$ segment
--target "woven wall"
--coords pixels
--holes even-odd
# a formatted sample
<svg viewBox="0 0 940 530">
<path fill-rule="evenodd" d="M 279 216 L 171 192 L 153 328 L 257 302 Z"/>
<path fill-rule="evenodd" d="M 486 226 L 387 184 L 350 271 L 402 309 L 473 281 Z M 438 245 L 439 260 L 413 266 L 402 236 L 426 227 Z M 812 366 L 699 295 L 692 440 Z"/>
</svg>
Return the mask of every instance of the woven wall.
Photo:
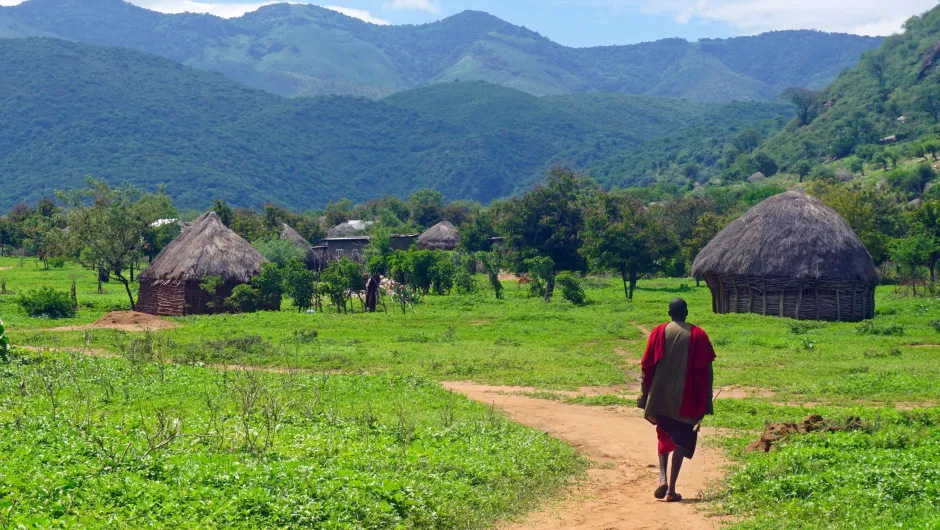
<svg viewBox="0 0 940 530">
<path fill-rule="evenodd" d="M 724 276 L 706 276 L 705 280 L 711 290 L 713 299 L 713 311 L 717 313 L 752 313 L 805 320 L 848 321 L 858 321 L 874 317 L 875 305 L 874 293 L 876 284 L 861 282 L 814 281 L 790 279 L 771 279 Z"/>
<path fill-rule="evenodd" d="M 229 308 L 223 306 L 211 307 L 207 304 L 210 302 L 209 296 L 203 291 L 199 282 L 193 281 L 143 282 L 141 282 L 137 309 L 142 312 L 160 316 L 180 316 L 196 314 L 207 314 L 228 312 Z M 218 298 L 223 300 L 230 296 L 236 284 L 226 284 L 220 287 L 217 294 Z"/>
</svg>

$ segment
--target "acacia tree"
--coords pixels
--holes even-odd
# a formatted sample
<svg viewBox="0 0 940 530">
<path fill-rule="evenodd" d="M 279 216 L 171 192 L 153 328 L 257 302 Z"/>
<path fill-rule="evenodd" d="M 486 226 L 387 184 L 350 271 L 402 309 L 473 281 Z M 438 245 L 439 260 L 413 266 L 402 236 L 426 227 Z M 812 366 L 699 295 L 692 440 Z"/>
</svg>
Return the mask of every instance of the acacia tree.
<svg viewBox="0 0 940 530">
<path fill-rule="evenodd" d="M 528 193 L 505 204 L 500 213 L 500 232 L 506 234 L 507 258 L 515 273 L 527 272 L 526 260 L 538 257 L 550 258 L 555 265 L 552 276 L 559 270 L 585 271 L 588 263 L 579 252 L 581 245 L 581 232 L 584 222 L 584 203 L 593 190 L 592 186 L 575 172 L 557 167 L 550 171 L 546 183 L 537 186 Z"/>
<path fill-rule="evenodd" d="M 817 108 L 820 93 L 819 92 L 799 87 L 792 87 L 783 91 L 781 95 L 795 106 L 797 110 L 797 116 L 800 122 L 800 126 L 804 126 L 810 123 Z"/>
<path fill-rule="evenodd" d="M 926 265 L 929 270 L 931 282 L 936 281 L 936 271 L 938 262 L 940 262 L 940 201 L 932 199 L 926 199 L 919 208 L 913 211 L 910 216 L 910 224 L 914 227 L 915 231 L 922 233 L 927 242 L 929 240 L 929 249 L 926 254 Z"/>
<path fill-rule="evenodd" d="M 599 193 L 586 208 L 583 236 L 584 242 L 581 252 L 589 261 L 595 270 L 617 271 L 622 277 L 626 299 L 632 299 L 638 278 L 642 274 L 653 272 L 662 266 L 663 261 L 675 255 L 678 249 L 675 237 L 649 207 L 644 206 L 639 200 L 622 194 Z"/>
<path fill-rule="evenodd" d="M 157 207 L 165 202 L 155 200 L 150 196 L 142 196 L 140 191 L 126 183 L 119 188 L 111 188 L 105 181 L 87 178 L 88 189 L 59 194 L 60 199 L 72 208 L 68 215 L 70 245 L 80 261 L 89 268 L 108 271 L 109 277 L 124 285 L 132 310 L 136 309 L 136 302 L 130 286 L 131 280 L 128 273 L 145 255 L 146 238 L 151 224 L 159 215 Z"/>
</svg>

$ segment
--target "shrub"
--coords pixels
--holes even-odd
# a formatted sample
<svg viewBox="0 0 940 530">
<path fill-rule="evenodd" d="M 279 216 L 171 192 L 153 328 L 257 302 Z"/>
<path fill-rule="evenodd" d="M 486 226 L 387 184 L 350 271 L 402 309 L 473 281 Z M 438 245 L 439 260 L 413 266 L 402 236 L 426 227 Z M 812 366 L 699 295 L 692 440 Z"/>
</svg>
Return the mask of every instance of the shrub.
<svg viewBox="0 0 940 530">
<path fill-rule="evenodd" d="M 858 325 L 856 328 L 856 333 L 863 335 L 899 336 L 904 335 L 904 326 L 897 324 L 887 324 L 882 327 L 877 326 L 873 320 L 866 320 Z"/>
<path fill-rule="evenodd" d="M 558 275 L 556 279 L 556 283 L 561 290 L 563 298 L 576 305 L 583 305 L 586 301 L 586 295 L 579 279 L 569 272 L 565 272 Z"/>
<path fill-rule="evenodd" d="M 291 299 L 300 312 L 308 309 L 313 306 L 314 284 L 316 279 L 313 271 L 307 270 L 303 263 L 298 260 L 292 260 L 282 269 L 284 285 L 284 290 Z"/>
<path fill-rule="evenodd" d="M 235 287 L 230 295 L 226 300 L 227 305 L 233 308 L 238 312 L 247 313 L 255 312 L 257 309 L 257 292 L 249 285 L 243 284 Z"/>
<path fill-rule="evenodd" d="M 825 327 L 825 324 L 820 322 L 800 321 L 793 321 L 788 323 L 791 333 L 797 335 L 801 335 L 806 333 L 811 330 L 818 329 Z"/>
<path fill-rule="evenodd" d="M 940 320 L 934 320 L 930 322 L 930 324 L 937 333 L 940 333 Z"/>
<path fill-rule="evenodd" d="M 0 362 L 5 363 L 9 361 L 9 339 L 5 335 L 5 329 L 2 320 L 0 320 Z"/>
<path fill-rule="evenodd" d="M 37 317 L 58 318 L 67 318 L 75 316 L 75 310 L 73 306 L 70 294 L 62 291 L 57 291 L 49 287 L 43 287 L 38 290 L 33 290 L 21 296 L 18 300 L 19 304 L 29 316 Z"/>
<path fill-rule="evenodd" d="M 304 251 L 292 243 L 288 241 L 278 238 L 266 239 L 268 240 L 255 241 L 252 245 L 267 259 L 279 267 L 283 267 L 293 260 L 303 261 L 305 257 Z"/>
</svg>

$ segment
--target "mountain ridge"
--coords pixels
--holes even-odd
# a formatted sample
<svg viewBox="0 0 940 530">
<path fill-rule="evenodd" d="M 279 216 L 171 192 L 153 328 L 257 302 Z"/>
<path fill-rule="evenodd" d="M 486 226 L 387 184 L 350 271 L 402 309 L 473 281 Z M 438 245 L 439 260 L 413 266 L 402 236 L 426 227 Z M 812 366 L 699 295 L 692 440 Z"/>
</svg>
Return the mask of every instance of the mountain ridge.
<svg viewBox="0 0 940 530">
<path fill-rule="evenodd" d="M 108 47 L 47 38 L 0 39 L 0 105 L 0 172 L 5 186 L 0 208 L 80 185 L 87 174 L 118 184 L 124 179 L 145 190 L 167 183 L 171 195 L 182 207 L 204 207 L 220 196 L 235 205 L 258 207 L 269 201 L 299 210 L 321 207 L 342 197 L 360 201 L 384 195 L 406 196 L 422 188 L 436 188 L 449 199 L 473 199 L 484 203 L 528 187 L 556 163 L 582 169 L 639 147 L 651 139 L 668 137 L 687 123 L 729 122 L 722 126 L 748 127 L 750 122 L 792 116 L 792 109 L 778 103 L 700 104 L 621 94 L 559 96 L 547 99 L 482 81 L 437 84 L 377 100 L 345 96 L 286 98 L 238 84 L 219 74 L 200 71 L 165 58 L 120 47 Z M 628 184 L 616 174 L 607 180 L 609 185 Z"/>
<path fill-rule="evenodd" d="M 378 26 L 311 4 L 272 4 L 231 20 L 204 14 L 163 14 L 117 0 L 28 0 L 16 6 L 0 8 L 0 37 L 46 36 L 102 45 L 122 46 L 160 55 L 203 70 L 216 71 L 234 80 L 281 95 L 292 96 L 332 94 L 383 97 L 401 91 L 453 80 L 482 80 L 540 95 L 595 92 L 615 92 L 684 98 L 706 102 L 771 99 L 784 88 L 795 85 L 817 88 L 857 61 L 859 55 L 881 43 L 881 38 L 807 31 L 777 32 L 757 36 L 689 42 L 679 38 L 632 45 L 568 48 L 524 27 L 517 26 L 481 11 L 465 11 L 439 21 L 420 25 Z M 760 56 L 769 64 L 765 69 L 747 56 Z"/>
</svg>

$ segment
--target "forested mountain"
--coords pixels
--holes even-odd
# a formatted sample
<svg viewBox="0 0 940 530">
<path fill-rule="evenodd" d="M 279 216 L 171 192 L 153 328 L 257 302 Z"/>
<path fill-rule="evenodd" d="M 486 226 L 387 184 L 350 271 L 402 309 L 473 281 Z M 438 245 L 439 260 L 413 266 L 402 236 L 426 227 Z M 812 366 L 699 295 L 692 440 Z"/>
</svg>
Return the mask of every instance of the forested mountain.
<svg viewBox="0 0 940 530">
<path fill-rule="evenodd" d="M 845 68 L 856 64 L 860 54 L 878 45 L 882 39 L 807 31 L 784 31 L 756 36 L 691 43 L 677 38 L 629 46 L 567 48 L 536 33 L 481 12 L 468 11 L 431 24 L 416 26 L 378 26 L 312 5 L 270 5 L 236 19 L 191 14 L 165 15 L 116 0 L 29 0 L 17 6 L 0 8 L 0 37 L 51 36 L 88 43 L 128 47 L 160 55 L 200 69 L 219 72 L 239 82 L 285 96 L 332 94 L 378 97 L 439 82 L 458 80 L 483 80 L 539 95 L 604 92 L 666 96 L 706 102 L 770 99 L 789 86 L 822 87 Z"/>
<path fill-rule="evenodd" d="M 507 195 L 538 178 L 554 163 L 582 168 L 603 162 L 620 153 L 641 149 L 649 142 L 682 133 L 685 126 L 746 128 L 765 119 L 792 115 L 792 110 L 778 103 L 698 104 L 627 95 L 590 95 L 538 98 L 523 92 L 483 82 L 445 83 L 398 94 L 383 101 L 349 97 L 286 98 L 242 86 L 217 74 L 203 72 L 160 57 L 123 48 L 95 46 L 58 39 L 0 39 L 0 167 L 4 188 L 0 208 L 79 185 L 85 175 L 129 181 L 148 190 L 163 182 L 181 207 L 202 207 L 220 196 L 237 205 L 258 206 L 269 200 L 302 211 L 345 197 L 358 201 L 386 194 L 405 196 L 418 189 L 435 187 L 451 199 L 472 199 L 484 202 Z M 628 184 L 613 177 L 609 184 Z"/>
<path fill-rule="evenodd" d="M 909 19 L 902 34 L 887 38 L 879 49 L 866 53 L 858 66 L 844 73 L 830 86 L 819 92 L 806 92 L 796 95 L 803 98 L 804 112 L 792 121 L 782 133 L 768 141 L 764 149 L 779 160 L 784 167 L 793 170 L 798 164 L 811 165 L 856 154 L 869 163 L 875 156 L 896 159 L 903 156 L 892 144 L 915 140 L 924 135 L 936 135 L 940 130 L 940 23 L 940 6 L 921 16 Z M 889 147 L 877 146 L 879 142 Z"/>
</svg>

